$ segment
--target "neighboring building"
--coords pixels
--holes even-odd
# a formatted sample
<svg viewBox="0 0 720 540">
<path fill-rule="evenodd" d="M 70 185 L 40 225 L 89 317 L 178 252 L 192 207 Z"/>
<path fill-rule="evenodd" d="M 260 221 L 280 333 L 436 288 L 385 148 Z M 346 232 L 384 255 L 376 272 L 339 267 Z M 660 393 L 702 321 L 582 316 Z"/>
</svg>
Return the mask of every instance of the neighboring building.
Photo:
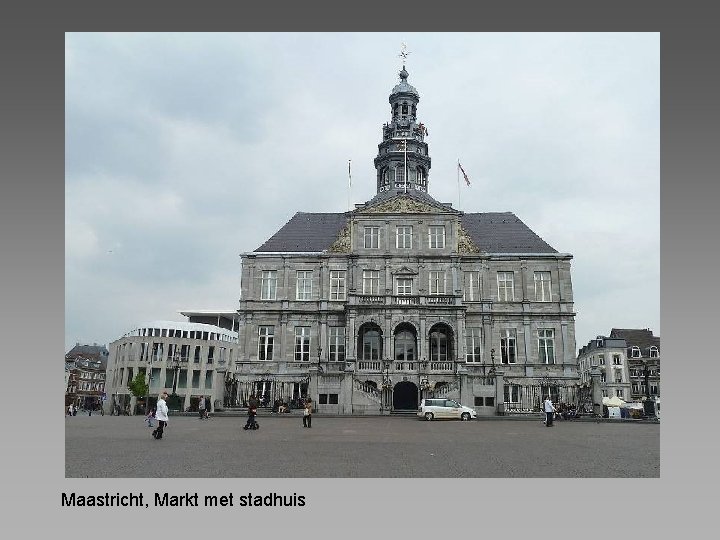
<svg viewBox="0 0 720 540">
<path fill-rule="evenodd" d="M 138 373 L 142 373 L 149 385 L 149 405 L 154 406 L 161 391 L 166 390 L 171 393 L 175 390 L 182 400 L 181 409 L 197 409 L 198 397 L 203 396 L 209 399 L 210 407 L 214 410 L 217 399 L 223 399 L 226 367 L 232 364 L 236 356 L 237 332 L 230 329 L 234 321 L 233 312 L 224 316 L 215 312 L 215 325 L 189 322 L 154 321 L 132 330 L 110 344 L 108 371 L 106 412 L 145 413 L 144 397 L 133 397 L 126 386 Z"/>
<path fill-rule="evenodd" d="M 73 402 L 78 408 L 89 409 L 94 409 L 101 406 L 102 400 L 105 390 L 106 371 L 109 352 L 105 346 L 96 344 L 90 345 L 82 345 L 78 343 L 65 355 L 65 380 L 66 384 L 65 401 L 65 407 Z"/>
<path fill-rule="evenodd" d="M 417 121 L 418 95 L 404 67 L 390 97 L 391 121 L 384 125 L 375 163 L 378 189 L 373 199 L 343 213 L 297 213 L 257 250 L 242 255 L 242 289 L 239 310 L 238 350 L 228 376 L 226 403 L 243 403 L 251 393 L 261 396 L 268 405 L 280 399 L 298 405 L 300 398 L 311 396 L 320 412 L 353 414 L 416 410 L 422 397 L 443 396 L 454 398 L 486 415 L 515 410 L 537 410 L 543 395 L 551 394 L 555 401 L 574 403 L 578 386 L 570 254 L 557 252 L 511 212 L 464 213 L 428 194 L 430 162 L 425 126 Z M 141 341 L 148 349 L 164 338 L 127 337 L 112 344 L 112 352 L 135 341 L 137 358 Z M 128 378 L 127 367 L 140 365 L 123 351 L 119 365 L 127 371 L 113 374 L 121 387 Z M 186 314 L 192 322 L 221 316 L 235 327 L 232 315 L 195 312 Z M 183 346 L 174 338 L 166 338 L 167 345 Z"/>
<path fill-rule="evenodd" d="M 651 329 L 622 329 L 612 328 L 610 337 L 624 339 L 626 343 L 626 349 L 631 387 L 631 399 L 638 401 L 649 395 L 652 400 L 658 402 L 660 397 L 660 336 L 654 336 Z M 646 379 L 648 384 L 646 388 Z"/>
<path fill-rule="evenodd" d="M 597 368 L 600 373 L 600 382 L 602 390 L 602 397 L 611 397 L 616 396 L 626 401 L 632 400 L 630 374 L 626 351 L 627 345 L 623 338 L 598 336 L 579 350 L 577 361 L 580 382 L 587 385 L 591 385 L 591 371 Z"/>
</svg>

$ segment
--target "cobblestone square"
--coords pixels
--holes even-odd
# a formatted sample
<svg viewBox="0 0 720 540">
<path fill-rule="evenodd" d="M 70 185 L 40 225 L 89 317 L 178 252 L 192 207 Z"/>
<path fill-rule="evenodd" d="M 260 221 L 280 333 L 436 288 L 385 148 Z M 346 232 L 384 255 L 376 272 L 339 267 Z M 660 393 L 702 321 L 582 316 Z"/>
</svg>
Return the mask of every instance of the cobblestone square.
<svg viewBox="0 0 720 540">
<path fill-rule="evenodd" d="M 164 439 L 158 441 L 152 438 L 142 416 L 66 416 L 66 477 L 300 478 L 412 478 L 597 477 L 660 477 L 660 424 L 626 422 L 556 421 L 554 427 L 546 428 L 540 418 L 522 420 L 500 419 L 469 421 L 421 421 L 408 417 L 314 417 L 311 430 L 303 428 L 301 416 L 258 416 L 261 427 L 258 431 L 243 431 L 244 417 L 216 417 L 206 421 L 193 417 L 171 417 Z"/>
</svg>

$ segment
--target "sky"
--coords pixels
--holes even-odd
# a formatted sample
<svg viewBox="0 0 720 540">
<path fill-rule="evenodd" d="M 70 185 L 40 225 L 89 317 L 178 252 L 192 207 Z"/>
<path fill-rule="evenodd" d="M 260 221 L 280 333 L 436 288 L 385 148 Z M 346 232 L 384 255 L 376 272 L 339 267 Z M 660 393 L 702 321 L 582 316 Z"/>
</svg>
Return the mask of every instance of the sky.
<svg viewBox="0 0 720 540">
<path fill-rule="evenodd" d="M 401 45 L 406 43 L 408 80 L 419 92 L 418 120 L 427 126 L 430 158 L 429 194 L 466 212 L 512 212 L 559 252 L 572 254 L 572 277 L 576 316 L 576 349 L 613 328 L 649 328 L 660 336 L 660 42 L 658 33 L 94 33 L 68 33 L 65 44 L 65 349 L 79 343 L 108 344 L 132 329 L 153 320 L 184 321 L 181 310 L 234 310 L 239 306 L 241 254 L 254 251 L 297 212 L 344 212 L 350 204 L 370 200 L 376 192 L 374 161 L 383 124 L 390 120 L 389 94 L 399 79 Z M 458 159 L 472 183 L 457 188 Z M 348 189 L 348 159 L 352 164 L 352 189 Z"/>
</svg>

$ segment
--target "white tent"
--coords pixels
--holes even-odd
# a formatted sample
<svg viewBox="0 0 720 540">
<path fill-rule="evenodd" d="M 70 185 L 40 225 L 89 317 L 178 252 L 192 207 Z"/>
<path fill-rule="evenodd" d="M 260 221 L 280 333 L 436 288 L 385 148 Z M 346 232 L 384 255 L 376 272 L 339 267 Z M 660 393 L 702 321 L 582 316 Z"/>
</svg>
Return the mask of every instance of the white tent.
<svg viewBox="0 0 720 540">
<path fill-rule="evenodd" d="M 610 398 L 606 397 L 603 397 L 603 405 L 610 407 L 620 407 L 624 405 L 625 401 L 616 396 L 614 396 Z"/>
</svg>

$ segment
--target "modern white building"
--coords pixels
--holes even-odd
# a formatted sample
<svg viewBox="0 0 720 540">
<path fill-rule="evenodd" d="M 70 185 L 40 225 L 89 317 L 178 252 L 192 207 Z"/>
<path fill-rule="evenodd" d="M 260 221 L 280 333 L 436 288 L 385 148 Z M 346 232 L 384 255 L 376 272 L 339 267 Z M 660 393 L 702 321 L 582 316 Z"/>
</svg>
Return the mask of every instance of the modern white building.
<svg viewBox="0 0 720 540">
<path fill-rule="evenodd" d="M 196 409 L 199 397 L 208 397 L 212 410 L 221 403 L 225 389 L 225 379 L 228 365 L 232 365 L 237 355 L 237 332 L 217 325 L 193 322 L 154 321 L 136 327 L 110 344 L 106 389 L 108 398 L 104 409 L 109 413 L 145 413 L 145 398 L 132 396 L 127 385 L 139 372 L 144 375 L 149 386 L 149 405 L 154 406 L 159 393 L 165 389 L 170 394 L 177 393 L 181 401 L 178 406 L 182 411 Z"/>
</svg>

